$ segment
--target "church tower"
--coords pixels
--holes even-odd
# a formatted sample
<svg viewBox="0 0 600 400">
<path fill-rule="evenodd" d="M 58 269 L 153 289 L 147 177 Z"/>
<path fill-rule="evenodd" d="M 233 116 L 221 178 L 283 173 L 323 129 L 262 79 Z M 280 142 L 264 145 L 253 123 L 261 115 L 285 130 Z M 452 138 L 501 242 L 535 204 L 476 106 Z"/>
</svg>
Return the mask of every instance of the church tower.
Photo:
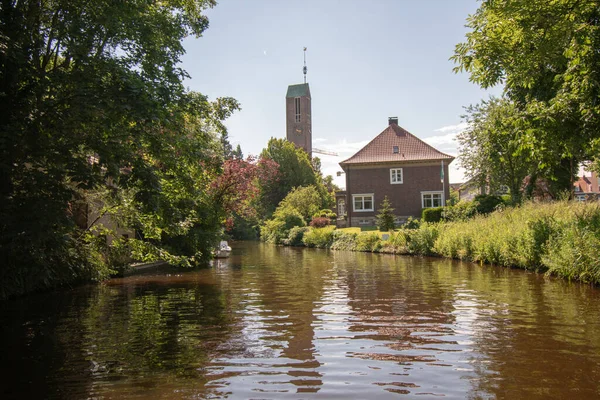
<svg viewBox="0 0 600 400">
<path fill-rule="evenodd" d="M 286 97 L 286 137 L 288 141 L 293 143 L 298 147 L 303 148 L 310 156 L 312 152 L 312 132 L 311 109 L 311 97 L 308 83 L 288 86 Z"/>
<path fill-rule="evenodd" d="M 308 83 L 306 81 L 307 70 L 306 61 L 306 47 L 304 47 L 304 64 L 303 68 L 304 80 L 304 84 L 289 85 L 286 96 L 286 137 L 288 141 L 305 150 L 312 157 L 312 132 L 311 109 L 311 97 Z"/>
</svg>

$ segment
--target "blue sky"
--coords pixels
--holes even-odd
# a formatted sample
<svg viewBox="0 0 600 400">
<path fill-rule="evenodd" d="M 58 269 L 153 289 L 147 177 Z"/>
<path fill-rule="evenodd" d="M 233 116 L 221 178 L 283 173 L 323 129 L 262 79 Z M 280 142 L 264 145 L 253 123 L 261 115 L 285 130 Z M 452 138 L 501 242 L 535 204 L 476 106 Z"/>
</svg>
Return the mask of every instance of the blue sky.
<svg viewBox="0 0 600 400">
<path fill-rule="evenodd" d="M 191 76 L 185 86 L 214 98 L 229 95 L 240 101 L 242 109 L 227 121 L 231 142 L 240 144 L 245 155 L 259 154 L 271 137 L 285 138 L 285 95 L 288 85 L 302 83 L 303 47 L 307 47 L 308 80 L 312 95 L 313 147 L 339 152 L 339 157 L 321 156 L 324 174 L 333 174 L 340 169 L 337 163 L 353 154 L 384 129 L 389 116 L 397 116 L 401 126 L 440 150 L 457 155 L 455 136 L 462 126 L 460 117 L 464 112 L 463 107 L 476 103 L 492 94 L 500 95 L 501 87 L 487 92 L 469 82 L 467 74 L 452 73 L 453 63 L 449 60 L 455 45 L 464 39 L 466 17 L 478 8 L 476 0 L 382 0 L 358 1 L 348 0 L 294 1 L 272 0 L 222 0 L 215 8 L 207 11 L 211 25 L 201 38 L 188 38 L 184 43 L 187 53 L 183 58 L 183 67 Z M 451 166 L 450 182 L 459 182 L 464 180 L 456 159 Z M 340 186 L 344 186 L 343 177 L 335 179 Z"/>
</svg>

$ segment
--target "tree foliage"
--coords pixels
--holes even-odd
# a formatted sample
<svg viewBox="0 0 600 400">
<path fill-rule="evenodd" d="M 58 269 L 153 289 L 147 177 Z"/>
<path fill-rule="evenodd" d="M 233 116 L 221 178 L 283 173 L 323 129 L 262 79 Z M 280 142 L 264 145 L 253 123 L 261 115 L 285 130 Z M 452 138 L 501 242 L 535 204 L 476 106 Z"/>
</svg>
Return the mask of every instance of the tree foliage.
<svg viewBox="0 0 600 400">
<path fill-rule="evenodd" d="M 317 190 L 322 200 L 329 201 L 330 196 L 323 184 L 320 172 L 315 170 L 307 153 L 293 144 L 284 139 L 271 138 L 268 143 L 267 147 L 261 153 L 260 158 L 264 160 L 271 160 L 275 162 L 279 165 L 277 182 L 268 182 L 260 186 L 261 192 L 259 205 L 256 207 L 260 209 L 262 216 L 266 218 L 271 216 L 275 209 L 293 188 L 313 185 Z"/>
<path fill-rule="evenodd" d="M 454 71 L 467 71 L 472 81 L 485 88 L 500 84 L 504 85 L 507 96 L 528 120 L 529 126 L 519 137 L 519 146 L 533 155 L 537 162 L 540 170 L 547 170 L 547 178 L 567 189 L 578 162 L 586 159 L 597 160 L 600 141 L 600 104 L 597 100 L 600 96 L 600 54 L 597 50 L 600 46 L 600 8 L 595 0 L 566 0 L 544 1 L 514 0 L 485 0 L 474 15 L 469 16 L 467 26 L 471 30 L 466 36 L 466 41 L 457 45 L 453 59 L 458 65 Z"/>
<path fill-rule="evenodd" d="M 214 178 L 220 174 L 223 149 L 218 140 L 227 132 L 222 121 L 239 107 L 235 99 L 223 98 L 210 103 L 205 96 L 185 91 L 182 82 L 187 75 L 178 65 L 184 50 L 180 41 L 188 35 L 200 36 L 208 26 L 208 19 L 201 13 L 216 3 L 212 0 L 185 0 L 108 2 L 75 0 L 66 2 L 8 1 L 0 7 L 0 95 L 3 105 L 0 112 L 0 252 L 4 255 L 1 285 L 19 292 L 77 279 L 100 279 L 108 273 L 105 254 L 92 252 L 96 241 L 90 231 L 97 226 L 86 226 L 83 232 L 75 225 L 77 210 L 82 205 L 93 207 L 101 215 L 112 215 L 116 221 L 138 229 L 141 236 L 126 243 L 140 257 L 183 257 L 173 261 L 184 263 L 207 256 L 221 219 L 209 189 Z M 115 246 L 126 242 L 117 239 Z"/>
<path fill-rule="evenodd" d="M 537 168 L 538 163 L 534 162 L 531 154 L 528 150 L 521 147 L 521 139 L 527 127 L 527 122 L 513 102 L 505 98 L 501 99 L 492 98 L 478 105 L 467 107 L 467 114 L 464 118 L 468 125 L 467 129 L 458 135 L 459 149 L 461 166 L 466 169 L 466 175 L 480 186 L 489 187 L 491 192 L 496 191 L 502 185 L 509 187 L 514 202 L 518 202 L 521 196 L 523 181 L 528 174 L 538 174 Z"/>
<path fill-rule="evenodd" d="M 387 196 L 385 196 L 379 208 L 379 212 L 377 216 L 377 224 L 380 231 L 389 231 L 395 229 L 395 217 L 393 213 L 394 209 L 391 206 L 391 204 Z"/>
</svg>

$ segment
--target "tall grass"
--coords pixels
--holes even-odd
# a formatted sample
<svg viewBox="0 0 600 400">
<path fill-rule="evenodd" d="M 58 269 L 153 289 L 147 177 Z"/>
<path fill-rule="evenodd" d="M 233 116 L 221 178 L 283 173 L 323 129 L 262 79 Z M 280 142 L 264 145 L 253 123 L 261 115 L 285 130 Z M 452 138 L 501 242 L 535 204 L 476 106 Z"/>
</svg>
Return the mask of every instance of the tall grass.
<svg viewBox="0 0 600 400">
<path fill-rule="evenodd" d="M 600 203 L 576 203 L 564 201 L 551 203 L 527 203 L 518 207 L 499 210 L 487 215 L 461 221 L 433 223 L 423 223 L 416 229 L 404 229 L 391 233 L 388 240 L 382 240 L 379 235 L 372 233 L 351 233 L 331 228 L 311 228 L 304 233 L 303 241 L 306 246 L 346 250 L 440 256 L 482 263 L 487 263 L 538 271 L 574 280 L 600 284 Z"/>
<path fill-rule="evenodd" d="M 468 221 L 445 223 L 439 224 L 439 233 L 431 253 L 441 256 L 541 271 L 571 279 L 600 283 L 600 261 L 597 254 L 600 235 L 600 206 L 596 204 L 573 203 L 565 201 L 545 204 L 529 203 L 516 208 L 510 208 L 495 212 L 487 216 L 476 217 Z"/>
</svg>

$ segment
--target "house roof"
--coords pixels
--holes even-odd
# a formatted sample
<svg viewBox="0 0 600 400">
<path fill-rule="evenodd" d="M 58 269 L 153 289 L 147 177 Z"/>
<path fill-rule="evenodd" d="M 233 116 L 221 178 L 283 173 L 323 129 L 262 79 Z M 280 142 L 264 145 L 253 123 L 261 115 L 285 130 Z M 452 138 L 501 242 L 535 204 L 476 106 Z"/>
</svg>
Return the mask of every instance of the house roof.
<svg viewBox="0 0 600 400">
<path fill-rule="evenodd" d="M 444 160 L 453 161 L 454 157 L 439 151 L 396 124 L 392 122 L 388 127 L 364 147 L 351 157 L 341 162 L 339 165 L 376 163 L 414 161 L 439 160 Z M 399 150 L 395 153 L 396 145 Z"/>
<path fill-rule="evenodd" d="M 585 193 L 589 192 L 593 192 L 591 179 L 583 175 L 583 177 L 579 177 L 577 182 L 574 182 L 574 187 L 579 189 L 580 192 L 585 192 Z"/>
<path fill-rule="evenodd" d="M 289 85 L 287 91 L 286 98 L 303 97 L 305 96 L 310 97 L 309 83 L 302 83 L 304 84 Z"/>
</svg>

